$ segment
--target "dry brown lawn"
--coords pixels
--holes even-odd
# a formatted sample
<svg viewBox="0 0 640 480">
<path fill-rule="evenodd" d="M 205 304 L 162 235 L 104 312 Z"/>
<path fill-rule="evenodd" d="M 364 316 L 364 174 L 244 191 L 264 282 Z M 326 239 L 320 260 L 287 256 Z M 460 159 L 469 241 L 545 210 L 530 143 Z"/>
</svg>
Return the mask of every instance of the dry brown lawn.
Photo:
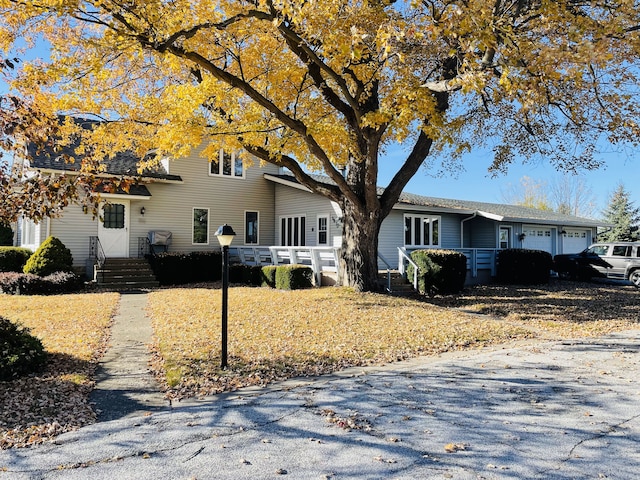
<svg viewBox="0 0 640 480">
<path fill-rule="evenodd" d="M 41 442 L 56 435 L 96 421 L 87 396 L 92 389 L 95 366 L 105 347 L 110 323 L 120 295 L 112 293 L 45 296 L 22 296 L 0 295 L 0 315 L 30 328 L 32 334 L 41 339 L 49 355 L 47 366 L 42 373 L 8 382 L 0 382 L 0 448 L 28 445 Z"/>
<path fill-rule="evenodd" d="M 220 371 L 221 305 L 221 291 L 206 289 L 173 289 L 156 291 L 150 295 L 149 311 L 152 317 L 155 334 L 155 368 L 166 385 L 169 395 L 176 397 L 212 394 L 250 385 L 262 385 L 275 380 L 333 372 L 345 367 L 382 363 L 446 351 L 475 347 L 532 336 L 530 329 L 486 317 L 480 317 L 418 301 L 377 294 L 359 294 L 344 288 L 327 288 L 297 291 L 279 291 L 266 288 L 235 287 L 229 290 L 229 369 Z"/>
</svg>

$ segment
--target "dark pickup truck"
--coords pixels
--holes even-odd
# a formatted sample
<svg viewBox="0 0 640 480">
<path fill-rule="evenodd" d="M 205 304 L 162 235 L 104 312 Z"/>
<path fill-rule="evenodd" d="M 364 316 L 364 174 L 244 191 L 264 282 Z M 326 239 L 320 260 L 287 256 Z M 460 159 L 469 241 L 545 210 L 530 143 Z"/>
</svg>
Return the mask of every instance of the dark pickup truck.
<svg viewBox="0 0 640 480">
<path fill-rule="evenodd" d="M 554 269 L 561 278 L 586 279 L 596 276 L 609 278 L 629 280 L 636 286 L 640 288 L 640 242 L 614 242 L 610 243 L 600 243 L 592 245 L 581 253 L 558 255 L 554 256 Z"/>
</svg>

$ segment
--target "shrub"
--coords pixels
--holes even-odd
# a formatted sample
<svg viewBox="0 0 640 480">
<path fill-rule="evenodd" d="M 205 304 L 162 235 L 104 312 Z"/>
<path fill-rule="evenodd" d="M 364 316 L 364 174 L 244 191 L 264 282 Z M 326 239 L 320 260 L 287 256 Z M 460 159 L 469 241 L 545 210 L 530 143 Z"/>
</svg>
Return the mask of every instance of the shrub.
<svg viewBox="0 0 640 480">
<path fill-rule="evenodd" d="M 517 284 L 530 285 L 548 283 L 550 276 L 550 272 L 553 266 L 552 257 L 548 252 L 539 250 L 517 249 L 506 249 L 498 251 L 497 260 L 497 275 L 498 281 L 509 284 Z"/>
<path fill-rule="evenodd" d="M 229 282 L 231 283 L 248 285 L 253 286 L 260 286 L 262 283 L 262 267 L 243 264 L 234 264 L 229 266 Z"/>
<path fill-rule="evenodd" d="M 0 272 L 23 272 L 23 269 L 27 261 L 33 253 L 31 250 L 19 247 L 0 247 Z"/>
<path fill-rule="evenodd" d="M 448 250 L 429 250 L 417 250 L 411 253 L 412 260 L 417 264 L 419 269 L 418 282 L 418 288 L 421 293 L 432 294 L 436 293 L 443 294 L 457 293 L 463 289 L 466 278 L 467 268 L 467 260 L 465 255 L 459 252 Z M 413 266 L 409 264 L 408 274 L 409 278 L 413 278 Z"/>
<path fill-rule="evenodd" d="M 424 250 L 411 252 L 411 258 L 418 267 L 418 275 L 417 279 L 418 283 L 418 290 L 420 293 L 432 295 L 435 291 L 436 277 L 440 270 L 440 267 L 431 260 Z M 407 276 L 412 283 L 413 280 L 415 267 L 411 264 L 409 264 L 407 270 Z"/>
<path fill-rule="evenodd" d="M 51 236 L 44 241 L 36 251 L 28 260 L 25 265 L 23 271 L 26 274 L 32 274 L 40 276 L 46 276 L 59 271 L 71 272 L 73 261 L 71 252 L 58 238 Z"/>
<path fill-rule="evenodd" d="M 275 281 L 275 288 L 283 290 L 291 290 L 309 288 L 313 287 L 312 286 L 313 273 L 312 268 L 304 265 L 297 265 L 281 265 L 276 268 Z"/>
<path fill-rule="evenodd" d="M 8 224 L 0 222 L 0 246 L 13 246 L 13 232 L 11 228 Z"/>
<path fill-rule="evenodd" d="M 262 276 L 261 286 L 266 286 L 272 288 L 276 288 L 276 274 L 277 266 L 269 265 L 270 266 L 265 266 L 261 268 Z"/>
<path fill-rule="evenodd" d="M 80 277 L 74 273 L 70 272 L 59 272 L 43 277 L 32 274 L 25 274 L 14 272 L 0 273 L 0 292 L 5 294 L 24 295 L 58 294 L 74 292 L 83 288 L 83 283 Z"/>
<path fill-rule="evenodd" d="M 46 361 L 46 353 L 41 341 L 37 338 L 30 334 L 29 329 L 16 324 L 0 316 L 0 381 L 7 381 L 31 373 L 36 372 L 42 368 Z"/>
<path fill-rule="evenodd" d="M 205 252 L 177 253 L 178 252 L 165 252 L 158 254 L 146 256 L 157 279 L 161 285 L 177 285 L 195 282 L 210 281 L 216 281 L 221 279 L 222 261 L 222 256 L 220 251 L 207 251 Z"/>
</svg>

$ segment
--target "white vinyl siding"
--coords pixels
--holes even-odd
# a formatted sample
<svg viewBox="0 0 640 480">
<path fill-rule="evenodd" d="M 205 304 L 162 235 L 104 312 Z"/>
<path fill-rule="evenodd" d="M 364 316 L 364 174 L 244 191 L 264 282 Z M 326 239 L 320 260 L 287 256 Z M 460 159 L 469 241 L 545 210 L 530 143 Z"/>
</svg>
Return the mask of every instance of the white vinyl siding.
<svg viewBox="0 0 640 480">
<path fill-rule="evenodd" d="M 382 223 L 379 236 L 379 244 L 378 248 L 379 252 L 390 264 L 392 268 L 397 268 L 398 258 L 398 248 L 404 245 L 405 232 L 404 231 L 404 215 L 410 213 L 399 209 L 394 209 Z M 440 220 L 439 225 L 439 236 L 440 243 L 439 248 L 460 248 L 460 220 L 465 217 L 457 215 L 452 215 L 444 214 L 439 216 Z M 429 216 L 429 212 L 420 213 L 411 211 L 410 215 Z M 379 261 L 380 268 L 385 269 L 386 265 Z M 419 247 L 408 247 L 411 248 L 421 248 Z"/>
<path fill-rule="evenodd" d="M 261 229 L 259 239 L 262 245 L 275 245 L 276 239 L 274 235 L 274 184 L 264 179 L 264 173 L 276 174 L 279 168 L 272 165 L 259 166 L 258 162 L 245 169 L 245 181 L 235 182 L 224 177 L 202 174 L 208 162 L 195 151 L 190 157 L 171 161 L 171 173 L 182 177 L 183 183 L 152 183 L 147 185 L 152 197 L 147 200 L 131 198 L 131 253 L 136 252 L 139 238 L 145 238 L 150 230 L 166 230 L 172 232 L 172 241 L 169 252 L 187 252 L 219 249 L 219 244 L 212 234 L 220 225 L 229 224 L 239 235 L 234 240 L 232 245 L 242 245 L 244 240 L 242 236 L 246 211 L 260 212 L 259 220 Z M 192 210 L 194 206 L 209 209 L 209 235 L 208 244 L 192 244 Z M 145 215 L 139 214 L 141 206 L 145 206 Z"/>
<path fill-rule="evenodd" d="M 305 246 L 318 246 L 318 237 L 317 230 L 319 217 L 327 217 L 328 233 L 328 246 L 341 246 L 341 212 L 337 204 L 319 195 L 315 195 L 302 190 L 281 185 L 276 185 L 275 200 L 277 218 L 288 217 L 305 216 Z M 282 237 L 282 223 L 279 219 L 276 225 L 276 237 L 279 245 Z"/>
</svg>

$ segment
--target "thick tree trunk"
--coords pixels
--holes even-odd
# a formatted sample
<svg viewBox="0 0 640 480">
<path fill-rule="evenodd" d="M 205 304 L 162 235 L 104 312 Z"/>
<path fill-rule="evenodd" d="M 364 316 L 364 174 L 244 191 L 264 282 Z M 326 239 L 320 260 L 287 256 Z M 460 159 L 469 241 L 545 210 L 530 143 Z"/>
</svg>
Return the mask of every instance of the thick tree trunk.
<svg viewBox="0 0 640 480">
<path fill-rule="evenodd" d="M 343 202 L 343 227 L 342 244 L 339 269 L 340 274 L 339 281 L 341 285 L 353 287 L 358 291 L 376 291 L 380 289 L 378 281 L 378 237 L 380 226 L 380 212 L 367 212 L 353 206 L 348 202 Z"/>
</svg>

